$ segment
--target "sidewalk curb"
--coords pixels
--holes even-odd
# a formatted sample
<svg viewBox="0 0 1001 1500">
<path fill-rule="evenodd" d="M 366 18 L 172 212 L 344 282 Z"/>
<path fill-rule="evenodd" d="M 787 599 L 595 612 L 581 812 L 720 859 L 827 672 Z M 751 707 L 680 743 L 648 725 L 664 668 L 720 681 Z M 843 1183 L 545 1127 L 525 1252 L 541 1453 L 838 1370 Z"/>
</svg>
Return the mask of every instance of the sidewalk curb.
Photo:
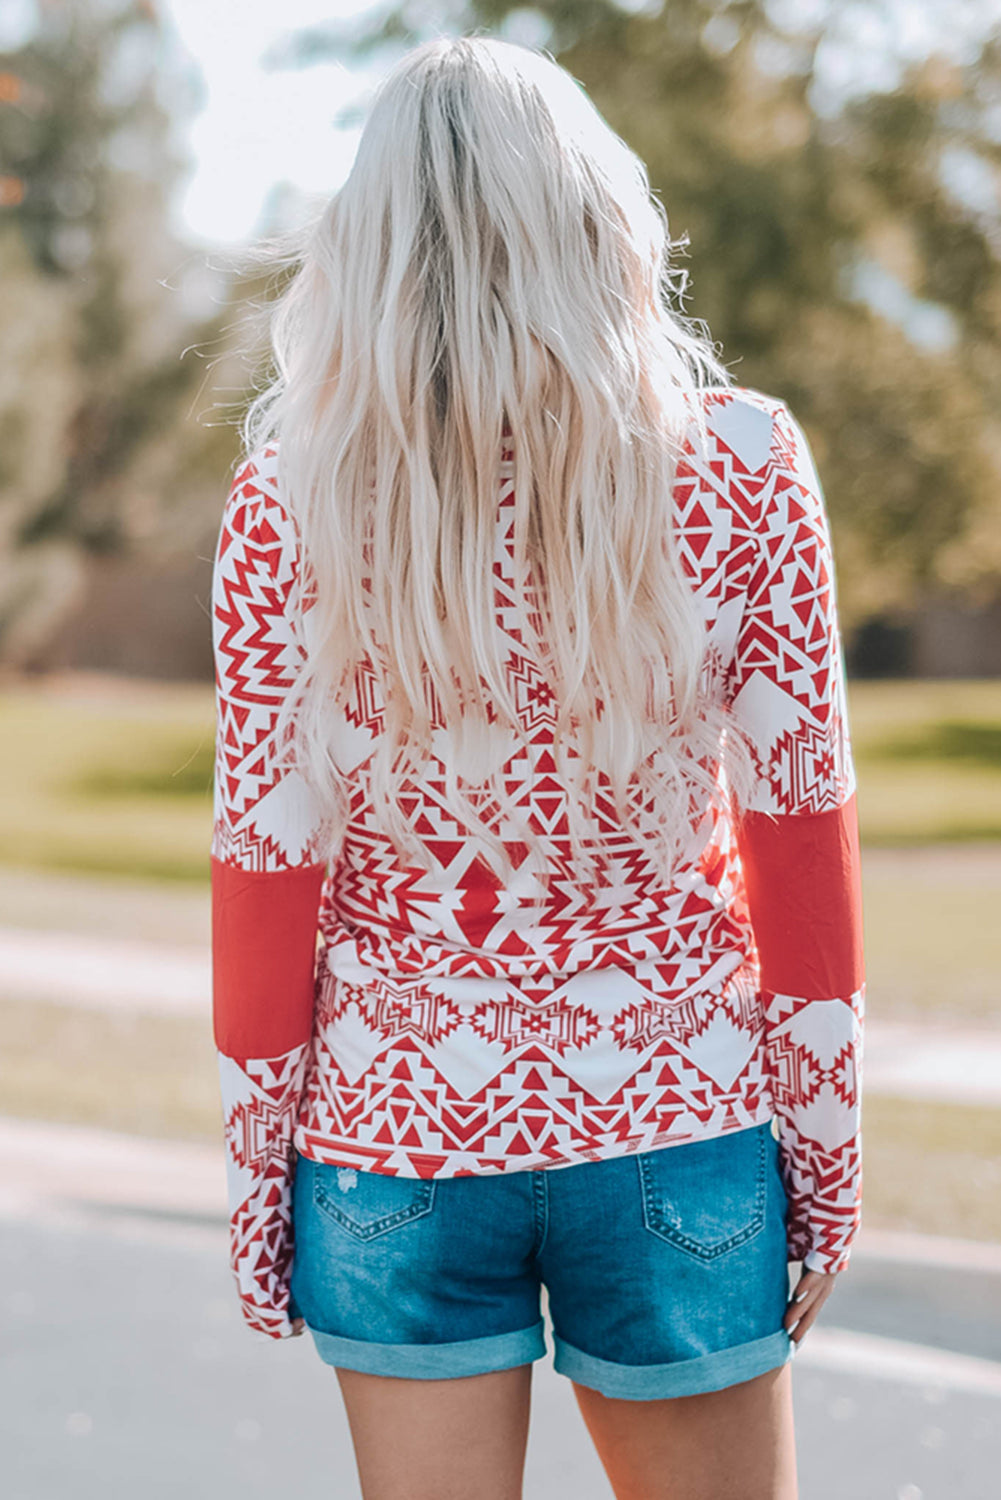
<svg viewBox="0 0 1001 1500">
<path fill-rule="evenodd" d="M 147 1138 L 95 1128 L 0 1116 L 0 1215 L 23 1217 L 51 1208 L 106 1211 L 110 1218 L 134 1216 L 154 1226 L 159 1219 L 213 1234 L 216 1223 L 224 1227 L 228 1219 L 225 1162 L 222 1146 Z M 1001 1243 L 925 1235 L 914 1232 L 871 1228 L 861 1225 L 846 1273 L 855 1262 L 881 1261 L 1001 1275 Z"/>
</svg>

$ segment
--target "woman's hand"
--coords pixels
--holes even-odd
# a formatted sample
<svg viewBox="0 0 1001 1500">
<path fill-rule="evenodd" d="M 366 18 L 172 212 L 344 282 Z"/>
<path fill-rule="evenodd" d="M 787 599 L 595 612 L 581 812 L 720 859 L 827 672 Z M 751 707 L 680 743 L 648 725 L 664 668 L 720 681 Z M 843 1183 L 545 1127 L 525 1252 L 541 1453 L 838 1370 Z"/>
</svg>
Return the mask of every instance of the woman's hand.
<svg viewBox="0 0 1001 1500">
<path fill-rule="evenodd" d="M 813 1324 L 821 1307 L 833 1289 L 838 1273 L 822 1273 L 803 1268 L 799 1280 L 790 1297 L 783 1323 L 786 1330 L 797 1345 L 801 1343 L 805 1334 Z"/>
<path fill-rule="evenodd" d="M 297 1317 L 292 1322 L 292 1336 L 298 1336 L 302 1334 L 305 1328 L 305 1320 L 301 1317 Z"/>
</svg>

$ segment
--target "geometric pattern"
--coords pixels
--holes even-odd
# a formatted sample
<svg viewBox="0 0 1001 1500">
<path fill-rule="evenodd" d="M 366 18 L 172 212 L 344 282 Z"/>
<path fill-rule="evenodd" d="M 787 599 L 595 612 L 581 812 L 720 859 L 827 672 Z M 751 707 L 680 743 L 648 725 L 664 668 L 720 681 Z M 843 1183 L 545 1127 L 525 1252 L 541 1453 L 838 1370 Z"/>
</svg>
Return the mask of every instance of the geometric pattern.
<svg viewBox="0 0 1001 1500">
<path fill-rule="evenodd" d="M 238 1289 L 242 1314 L 252 1328 L 277 1338 L 292 1334 L 288 1314 L 289 1284 L 293 1250 L 291 1196 L 295 1164 L 292 1139 L 307 1050 L 301 1045 L 280 1059 L 239 1061 L 218 1053 L 221 1092 L 224 1103 L 224 1131 L 228 1197 L 230 1208 L 230 1263 Z"/>
<path fill-rule="evenodd" d="M 317 831 L 316 815 L 305 781 L 279 764 L 275 720 L 280 705 L 294 683 L 305 656 L 291 613 L 285 610 L 298 569 L 295 548 L 287 517 L 279 517 L 270 496 L 257 491 L 252 465 L 245 465 L 232 487 L 219 536 L 213 576 L 212 607 L 213 643 L 217 668 L 213 854 L 245 870 L 271 871 L 309 863 L 317 851 L 308 844 Z"/>
<path fill-rule="evenodd" d="M 229 1168 L 233 1266 L 248 1322 L 277 1338 L 289 1335 L 287 1276 L 293 1254 L 289 1206 L 296 1153 L 332 1164 L 424 1178 L 566 1166 L 711 1137 L 778 1118 L 781 1169 L 790 1199 L 789 1255 L 815 1270 L 836 1271 L 846 1264 L 861 1212 L 860 1097 L 864 984 L 845 994 L 818 994 L 807 966 L 786 995 L 766 992 L 744 879 L 755 836 L 707 799 L 674 882 L 666 889 L 644 844 L 619 824 L 601 777 L 598 804 L 610 858 L 597 896 L 574 881 L 565 799 L 553 752 L 554 706 L 521 625 L 532 581 L 514 576 L 512 449 L 500 455 L 494 572 L 496 612 L 523 740 L 495 746 L 510 791 L 543 840 L 554 879 L 545 893 L 524 866 L 504 885 L 444 800 L 448 736 L 443 724 L 411 800 L 412 823 L 434 860 L 431 872 L 402 858 L 374 819 L 365 772 L 384 718 L 376 677 L 363 659 L 337 733 L 336 758 L 352 775 L 351 813 L 340 851 L 327 867 L 312 928 L 320 933 L 312 1023 L 282 1058 L 260 1059 L 251 1034 L 240 1047 L 253 1061 L 220 1056 Z M 708 447 L 688 446 L 673 489 L 674 522 L 682 563 L 705 616 L 707 657 L 722 664 L 728 707 L 750 739 L 757 772 L 752 808 L 794 852 L 800 819 L 848 815 L 855 791 L 832 558 L 824 500 L 805 436 L 783 402 L 743 386 L 707 392 Z M 275 878 L 318 862 L 321 820 L 302 779 L 278 763 L 274 717 L 305 656 L 287 601 L 300 564 L 295 527 L 278 494 L 276 449 L 268 447 L 242 465 L 224 507 L 212 580 L 217 722 L 213 855 L 219 862 Z M 857 946 L 850 924 L 832 941 Z"/>
<path fill-rule="evenodd" d="M 860 1125 L 861 1067 L 863 1049 L 864 989 L 848 997 L 806 1002 L 800 997 L 764 994 L 770 1079 L 780 1125 L 791 1148 L 780 1153 L 780 1162 L 789 1203 L 788 1228 L 790 1259 L 804 1260 L 811 1269 L 826 1270 L 844 1265 L 861 1218 L 862 1174 Z"/>
</svg>

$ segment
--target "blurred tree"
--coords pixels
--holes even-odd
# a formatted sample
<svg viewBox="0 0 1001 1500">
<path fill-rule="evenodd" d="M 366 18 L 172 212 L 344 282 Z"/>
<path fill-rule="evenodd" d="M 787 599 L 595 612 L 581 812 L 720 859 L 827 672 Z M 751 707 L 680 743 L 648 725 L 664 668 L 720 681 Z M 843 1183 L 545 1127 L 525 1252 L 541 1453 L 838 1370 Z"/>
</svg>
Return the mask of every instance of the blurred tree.
<svg viewBox="0 0 1001 1500">
<path fill-rule="evenodd" d="M 934 53 L 917 59 L 893 55 L 892 16 L 883 33 L 882 82 L 866 46 L 864 24 L 882 25 L 887 8 L 871 0 L 801 9 L 783 0 L 537 0 L 408 0 L 353 23 L 315 27 L 297 34 L 283 49 L 285 67 L 402 48 L 434 34 L 482 31 L 546 47 L 586 88 L 607 119 L 646 161 L 679 249 L 690 247 L 697 308 L 681 293 L 680 310 L 704 319 L 739 381 L 785 398 L 808 432 L 825 485 L 838 549 L 843 616 L 848 624 L 953 587 L 986 598 L 1001 589 L 1001 29 L 981 38 L 964 62 Z M 832 94 L 822 55 L 837 46 L 852 83 L 842 98 Z M 969 7 L 959 3 L 950 21 L 957 26 Z"/>
<path fill-rule="evenodd" d="M 1001 27 L 967 47 L 896 56 L 891 7 L 878 0 L 810 0 L 544 0 L 406 0 L 350 26 L 325 25 L 284 38 L 274 64 L 303 67 L 323 57 L 397 51 L 428 35 L 477 29 L 546 47 L 584 84 L 608 120 L 646 159 L 692 288 L 678 288 L 679 309 L 704 319 L 740 381 L 786 398 L 811 438 L 831 506 L 846 626 L 879 617 L 891 623 L 934 594 L 986 602 L 1001 592 L 1001 208 Z M 171 122 L 195 103 L 196 80 L 170 56 L 153 0 L 39 0 L 33 27 L 16 50 L 0 54 L 0 314 L 5 358 L 0 364 L 0 662 L 33 663 L 61 617 L 75 630 L 72 602 L 84 587 L 111 599 L 107 582 L 122 559 L 170 556 L 201 565 L 210 553 L 219 507 L 219 483 L 238 448 L 232 422 L 191 420 L 206 391 L 204 354 L 213 357 L 213 390 L 234 415 L 248 383 L 233 341 L 233 303 L 206 315 L 205 258 L 173 240 L 166 199 L 179 170 Z M 954 32 L 972 4 L 958 0 L 947 16 L 925 0 L 929 15 Z M 243 304 L 267 287 L 229 282 L 232 299 Z M 181 584 L 183 605 L 204 612 L 189 578 Z M 831 87 L 833 52 L 849 86 Z"/>
<path fill-rule="evenodd" d="M 186 310 L 185 277 L 204 269 L 169 232 L 167 195 L 184 163 L 175 155 L 172 115 L 195 102 L 196 79 L 166 53 L 156 6 L 148 0 L 66 0 L 40 5 L 34 26 L 18 50 L 0 54 L 0 312 L 6 353 L 0 389 L 0 657 L 25 663 L 82 587 L 88 557 L 144 547 L 190 547 L 205 532 L 205 488 L 189 482 L 198 470 L 213 474 L 215 487 L 236 449 L 232 427 L 195 426 L 179 444 L 179 431 L 205 371 L 196 358 L 181 357 L 189 346 L 212 348 L 223 331 L 225 311 Z"/>
</svg>

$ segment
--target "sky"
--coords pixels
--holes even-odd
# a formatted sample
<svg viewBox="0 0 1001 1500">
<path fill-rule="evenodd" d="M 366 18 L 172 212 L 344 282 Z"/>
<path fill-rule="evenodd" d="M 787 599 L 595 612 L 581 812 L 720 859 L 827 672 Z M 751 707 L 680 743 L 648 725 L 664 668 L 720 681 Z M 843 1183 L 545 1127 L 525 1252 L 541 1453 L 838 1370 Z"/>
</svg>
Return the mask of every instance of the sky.
<svg viewBox="0 0 1001 1500">
<path fill-rule="evenodd" d="M 349 68 L 335 61 L 302 68 L 268 66 L 292 33 L 330 21 L 348 21 L 385 8 L 372 0 L 160 0 L 159 9 L 178 49 L 202 78 L 201 107 L 179 125 L 182 149 L 192 161 L 173 203 L 174 227 L 180 238 L 196 245 L 243 243 L 259 229 L 263 207 L 276 184 L 287 183 L 300 193 L 324 196 L 338 189 L 351 167 L 361 125 L 337 126 L 336 117 L 344 110 L 363 105 L 394 58 L 391 53 L 375 63 Z M 893 86 L 895 72 L 906 59 L 925 53 L 936 44 L 959 56 L 986 24 L 1001 20 L 1001 0 L 893 0 L 861 4 L 848 0 L 771 0 L 774 19 L 801 25 L 827 18 L 828 32 L 818 64 L 821 92 L 835 108 L 846 91 Z M 501 34 L 530 45 L 546 45 L 546 27 L 526 10 L 512 16 Z M 642 9 L 646 0 L 620 0 L 624 8 Z M 824 97 L 815 98 L 815 106 L 823 111 Z M 1 0 L 14 6 L 31 0 Z"/>
<path fill-rule="evenodd" d="M 195 105 L 177 114 L 177 152 L 189 162 L 171 202 L 172 226 L 179 239 L 194 246 L 241 245 L 261 230 L 264 207 L 278 184 L 288 184 L 295 194 L 326 196 L 337 190 L 350 170 L 360 133 L 360 123 L 337 124 L 339 114 L 349 109 L 359 121 L 372 90 L 396 57 L 389 51 L 377 61 L 349 68 L 334 61 L 301 67 L 275 65 L 292 35 L 325 22 L 346 22 L 387 9 L 388 0 L 154 0 L 166 33 L 171 63 L 196 81 Z M 901 64 L 936 47 L 961 58 L 989 25 L 1001 23 L 1001 0 L 800 0 L 768 0 L 774 20 L 796 26 L 826 23 L 813 102 L 819 112 L 840 105 L 846 92 L 892 87 Z M 39 0 L 0 0 L 0 48 L 26 40 Z M 545 23 L 527 8 L 511 14 L 500 33 L 511 40 L 544 47 L 548 35 Z M 733 23 L 723 14 L 715 27 L 713 43 L 725 49 Z M 782 70 L 788 63 L 781 44 L 758 64 Z M 643 10 L 652 0 L 618 0 L 623 9 Z M 445 30 L 454 5 L 441 0 L 440 8 Z M 424 16 L 436 14 L 435 0 L 423 6 Z M 89 0 L 114 6 L 117 0 Z"/>
<path fill-rule="evenodd" d="M 303 69 L 267 67 L 266 60 L 292 32 L 329 20 L 349 20 L 374 8 L 369 0 L 179 0 L 167 0 L 161 8 L 164 21 L 201 73 L 203 105 L 192 120 L 182 123 L 182 141 L 193 158 L 187 179 L 180 187 L 174 205 L 175 227 L 185 240 L 209 244 L 242 243 L 254 233 L 268 193 L 276 183 L 288 182 L 306 194 L 335 192 L 350 169 L 360 128 L 337 128 L 333 122 L 340 111 L 365 99 L 386 66 L 348 69 L 338 63 L 315 64 Z"/>
</svg>

